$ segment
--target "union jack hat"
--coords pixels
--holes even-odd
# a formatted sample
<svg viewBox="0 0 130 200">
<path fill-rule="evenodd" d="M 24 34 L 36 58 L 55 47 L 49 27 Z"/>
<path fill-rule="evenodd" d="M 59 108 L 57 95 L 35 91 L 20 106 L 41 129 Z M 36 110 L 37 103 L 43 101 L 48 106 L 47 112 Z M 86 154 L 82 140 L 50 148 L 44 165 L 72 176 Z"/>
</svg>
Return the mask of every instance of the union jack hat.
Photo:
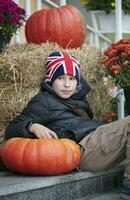
<svg viewBox="0 0 130 200">
<path fill-rule="evenodd" d="M 46 67 L 46 71 L 45 80 L 46 81 L 52 84 L 58 77 L 64 75 L 68 75 L 76 77 L 76 78 L 79 84 L 80 78 L 80 71 L 79 67 L 80 67 L 78 60 L 74 57 L 69 55 L 69 54 L 62 52 L 52 52 L 48 57 L 45 62 Z"/>
</svg>

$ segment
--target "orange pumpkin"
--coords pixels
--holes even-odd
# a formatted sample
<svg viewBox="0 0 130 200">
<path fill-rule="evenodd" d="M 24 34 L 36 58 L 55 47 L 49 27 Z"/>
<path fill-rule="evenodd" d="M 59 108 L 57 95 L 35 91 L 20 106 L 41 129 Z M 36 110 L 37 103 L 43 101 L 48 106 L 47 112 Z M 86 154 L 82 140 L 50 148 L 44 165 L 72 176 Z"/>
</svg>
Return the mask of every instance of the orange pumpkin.
<svg viewBox="0 0 130 200">
<path fill-rule="evenodd" d="M 38 139 L 18 138 L 12 138 L 7 141 L 2 148 L 1 153 L 1 158 L 4 164 L 9 170 L 25 174 L 40 175 L 57 175 L 62 173 L 69 172 L 76 168 L 76 167 L 79 163 L 80 159 L 80 152 L 79 145 L 78 145 L 73 141 L 69 139 Z"/>
<path fill-rule="evenodd" d="M 81 46 L 85 40 L 87 34 L 86 29 L 86 25 L 83 17 L 80 11 L 75 7 L 69 4 L 68 5 L 62 6 L 58 8 L 52 8 L 44 9 L 37 11 L 31 15 L 27 21 L 25 28 L 25 35 L 28 42 L 30 43 L 30 42 L 38 44 L 44 43 L 48 41 L 50 42 L 54 42 L 58 44 L 64 48 L 76 48 Z"/>
</svg>

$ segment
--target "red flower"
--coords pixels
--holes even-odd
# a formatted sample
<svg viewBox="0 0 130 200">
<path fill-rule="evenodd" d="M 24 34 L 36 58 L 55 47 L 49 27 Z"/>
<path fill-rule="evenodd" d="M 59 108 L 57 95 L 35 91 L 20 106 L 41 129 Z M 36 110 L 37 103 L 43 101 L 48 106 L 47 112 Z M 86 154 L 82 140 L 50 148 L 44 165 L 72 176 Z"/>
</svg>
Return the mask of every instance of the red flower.
<svg viewBox="0 0 130 200">
<path fill-rule="evenodd" d="M 103 64 L 107 62 L 108 58 L 104 57 L 106 58 L 101 58 L 99 61 L 100 64 Z"/>
<path fill-rule="evenodd" d="M 128 67 L 129 63 L 130 62 L 126 60 L 123 64 L 125 67 Z"/>
<path fill-rule="evenodd" d="M 104 113 L 105 117 L 105 121 L 108 122 L 108 123 L 113 121 L 114 117 L 116 117 L 116 113 L 111 111 L 107 111 L 109 112 Z"/>
<path fill-rule="evenodd" d="M 130 51 L 129 52 L 128 50 L 127 55 L 130 56 Z"/>
<path fill-rule="evenodd" d="M 128 52 L 122 52 L 121 55 L 122 57 L 127 58 L 128 56 Z"/>
<path fill-rule="evenodd" d="M 117 52 L 117 50 L 115 49 L 109 49 L 107 50 L 103 53 L 109 57 L 116 56 Z"/>
<path fill-rule="evenodd" d="M 112 71 L 116 73 L 118 73 L 120 70 L 121 69 L 119 65 L 113 65 L 111 68 Z"/>
<path fill-rule="evenodd" d="M 119 57 L 117 56 L 115 57 L 113 57 L 109 59 L 108 64 L 112 64 L 119 60 Z"/>
<path fill-rule="evenodd" d="M 130 86 L 130 39 L 122 39 L 117 42 L 112 44 L 104 51 L 104 55 L 103 56 L 100 60 L 100 64 L 102 64 L 105 66 L 104 68 L 107 76 L 113 80 L 118 87 Z"/>
</svg>

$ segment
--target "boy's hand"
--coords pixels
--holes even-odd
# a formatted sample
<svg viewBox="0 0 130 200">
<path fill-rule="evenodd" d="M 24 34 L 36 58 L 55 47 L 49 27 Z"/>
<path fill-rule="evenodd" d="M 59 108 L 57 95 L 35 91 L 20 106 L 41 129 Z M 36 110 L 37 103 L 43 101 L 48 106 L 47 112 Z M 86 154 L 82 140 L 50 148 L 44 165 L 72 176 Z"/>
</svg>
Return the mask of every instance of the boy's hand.
<svg viewBox="0 0 130 200">
<path fill-rule="evenodd" d="M 44 126 L 40 124 L 36 123 L 35 123 L 33 124 L 32 124 L 29 130 L 30 132 L 34 134 L 37 138 L 52 139 L 58 139 L 58 137 L 56 133 Z"/>
</svg>

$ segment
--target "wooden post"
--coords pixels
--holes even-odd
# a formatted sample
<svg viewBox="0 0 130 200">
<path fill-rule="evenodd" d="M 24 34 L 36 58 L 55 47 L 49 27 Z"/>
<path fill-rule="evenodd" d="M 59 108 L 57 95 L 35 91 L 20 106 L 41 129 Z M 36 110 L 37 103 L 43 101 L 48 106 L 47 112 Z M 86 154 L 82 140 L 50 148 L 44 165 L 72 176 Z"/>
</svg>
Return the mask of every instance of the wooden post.
<svg viewBox="0 0 130 200">
<path fill-rule="evenodd" d="M 116 5 L 115 8 L 116 23 L 116 41 L 119 41 L 117 40 L 122 39 L 122 0 L 115 0 Z"/>
</svg>

